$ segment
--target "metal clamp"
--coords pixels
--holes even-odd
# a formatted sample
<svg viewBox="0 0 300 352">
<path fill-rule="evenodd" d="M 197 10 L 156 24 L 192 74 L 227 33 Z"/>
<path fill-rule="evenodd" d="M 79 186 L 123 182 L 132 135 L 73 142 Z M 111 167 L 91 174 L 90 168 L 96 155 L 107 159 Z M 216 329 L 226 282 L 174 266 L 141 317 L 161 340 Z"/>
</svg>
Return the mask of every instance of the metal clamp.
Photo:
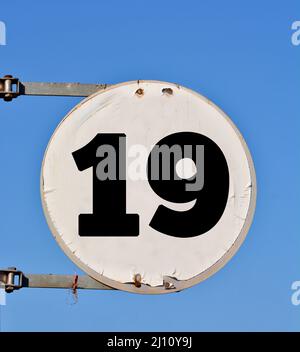
<svg viewBox="0 0 300 352">
<path fill-rule="evenodd" d="M 18 78 L 14 78 L 14 77 L 10 75 L 7 75 L 2 78 L 0 78 L 0 98 L 4 99 L 4 101 L 10 101 L 20 95 L 20 83 Z"/>
<path fill-rule="evenodd" d="M 17 270 L 15 269 L 17 268 L 6 268 L 8 269 L 0 270 L 0 283 L 4 284 L 5 290 L 8 294 L 23 287 L 23 280 L 24 276 L 22 272 Z"/>
</svg>

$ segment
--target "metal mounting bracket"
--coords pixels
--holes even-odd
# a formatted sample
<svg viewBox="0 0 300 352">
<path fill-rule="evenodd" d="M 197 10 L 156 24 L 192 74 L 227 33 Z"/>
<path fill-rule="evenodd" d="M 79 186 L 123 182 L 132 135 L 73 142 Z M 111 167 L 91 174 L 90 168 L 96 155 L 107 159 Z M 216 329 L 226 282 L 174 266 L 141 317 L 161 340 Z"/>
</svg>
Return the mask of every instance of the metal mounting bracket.
<svg viewBox="0 0 300 352">
<path fill-rule="evenodd" d="M 7 102 L 11 101 L 21 95 L 40 96 L 65 96 L 82 97 L 86 97 L 100 90 L 105 90 L 108 86 L 107 84 L 93 84 L 71 83 L 64 83 L 42 82 L 20 82 L 20 80 L 10 75 L 6 75 L 2 78 L 0 78 L 0 98 Z"/>
<path fill-rule="evenodd" d="M 86 275 L 81 276 L 67 275 L 39 274 L 25 274 L 15 268 L 8 268 L 6 269 L 0 269 L 0 283 L 4 287 L 6 292 L 9 293 L 22 288 L 51 288 L 74 289 L 74 284 L 76 281 L 76 289 L 114 290 L 115 289 L 101 283 Z"/>
</svg>

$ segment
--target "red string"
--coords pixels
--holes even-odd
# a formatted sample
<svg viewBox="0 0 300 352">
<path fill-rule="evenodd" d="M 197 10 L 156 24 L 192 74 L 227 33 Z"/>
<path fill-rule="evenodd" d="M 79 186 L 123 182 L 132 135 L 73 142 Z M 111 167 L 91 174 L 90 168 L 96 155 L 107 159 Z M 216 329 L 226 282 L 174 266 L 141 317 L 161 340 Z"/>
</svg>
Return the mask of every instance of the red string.
<svg viewBox="0 0 300 352">
<path fill-rule="evenodd" d="M 74 278 L 72 285 L 72 290 L 74 295 L 76 295 L 78 287 L 78 275 L 76 274 L 75 273 Z"/>
</svg>

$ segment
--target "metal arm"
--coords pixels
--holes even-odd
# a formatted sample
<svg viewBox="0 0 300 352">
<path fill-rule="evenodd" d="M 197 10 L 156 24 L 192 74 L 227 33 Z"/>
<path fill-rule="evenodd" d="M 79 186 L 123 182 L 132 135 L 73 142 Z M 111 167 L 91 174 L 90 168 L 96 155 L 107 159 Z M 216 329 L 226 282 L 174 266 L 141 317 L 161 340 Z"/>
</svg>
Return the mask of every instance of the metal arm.
<svg viewBox="0 0 300 352">
<path fill-rule="evenodd" d="M 109 290 L 114 290 L 114 289 L 101 283 L 86 275 L 82 276 L 66 275 L 40 274 L 25 274 L 21 271 L 16 270 L 16 268 L 8 268 L 6 269 L 0 269 L 0 285 L 4 286 L 6 292 L 9 293 L 22 288 L 51 288 L 74 289 L 74 284 L 76 281 L 76 289 L 86 289 Z"/>
<path fill-rule="evenodd" d="M 4 101 L 11 101 L 15 98 L 21 95 L 42 96 L 64 96 L 85 97 L 90 95 L 100 90 L 105 90 L 108 86 L 107 84 L 93 84 L 71 83 L 58 83 L 36 82 L 20 82 L 18 78 L 14 78 L 12 75 L 7 75 L 0 79 L 0 98 L 4 99 Z"/>
</svg>

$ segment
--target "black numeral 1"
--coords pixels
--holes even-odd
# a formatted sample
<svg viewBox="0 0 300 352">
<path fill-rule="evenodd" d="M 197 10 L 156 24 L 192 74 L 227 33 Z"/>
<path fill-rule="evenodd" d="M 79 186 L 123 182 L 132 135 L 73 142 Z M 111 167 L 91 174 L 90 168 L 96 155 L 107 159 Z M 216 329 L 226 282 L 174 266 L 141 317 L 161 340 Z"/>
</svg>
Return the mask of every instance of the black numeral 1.
<svg viewBox="0 0 300 352">
<path fill-rule="evenodd" d="M 92 167 L 93 169 L 93 214 L 79 214 L 79 236 L 139 236 L 139 214 L 126 214 L 126 135 L 124 134 L 97 134 L 94 139 L 81 149 L 72 153 L 74 159 L 79 170 L 82 171 Z M 109 170 L 109 165 L 107 165 L 107 171 L 104 166 L 102 171 L 107 172 L 108 177 L 105 179 L 99 179 L 99 165 L 107 158 L 109 150 L 106 148 L 111 148 L 116 152 L 110 156 L 115 155 L 115 170 Z M 119 141 L 124 141 L 121 146 Z"/>
</svg>

